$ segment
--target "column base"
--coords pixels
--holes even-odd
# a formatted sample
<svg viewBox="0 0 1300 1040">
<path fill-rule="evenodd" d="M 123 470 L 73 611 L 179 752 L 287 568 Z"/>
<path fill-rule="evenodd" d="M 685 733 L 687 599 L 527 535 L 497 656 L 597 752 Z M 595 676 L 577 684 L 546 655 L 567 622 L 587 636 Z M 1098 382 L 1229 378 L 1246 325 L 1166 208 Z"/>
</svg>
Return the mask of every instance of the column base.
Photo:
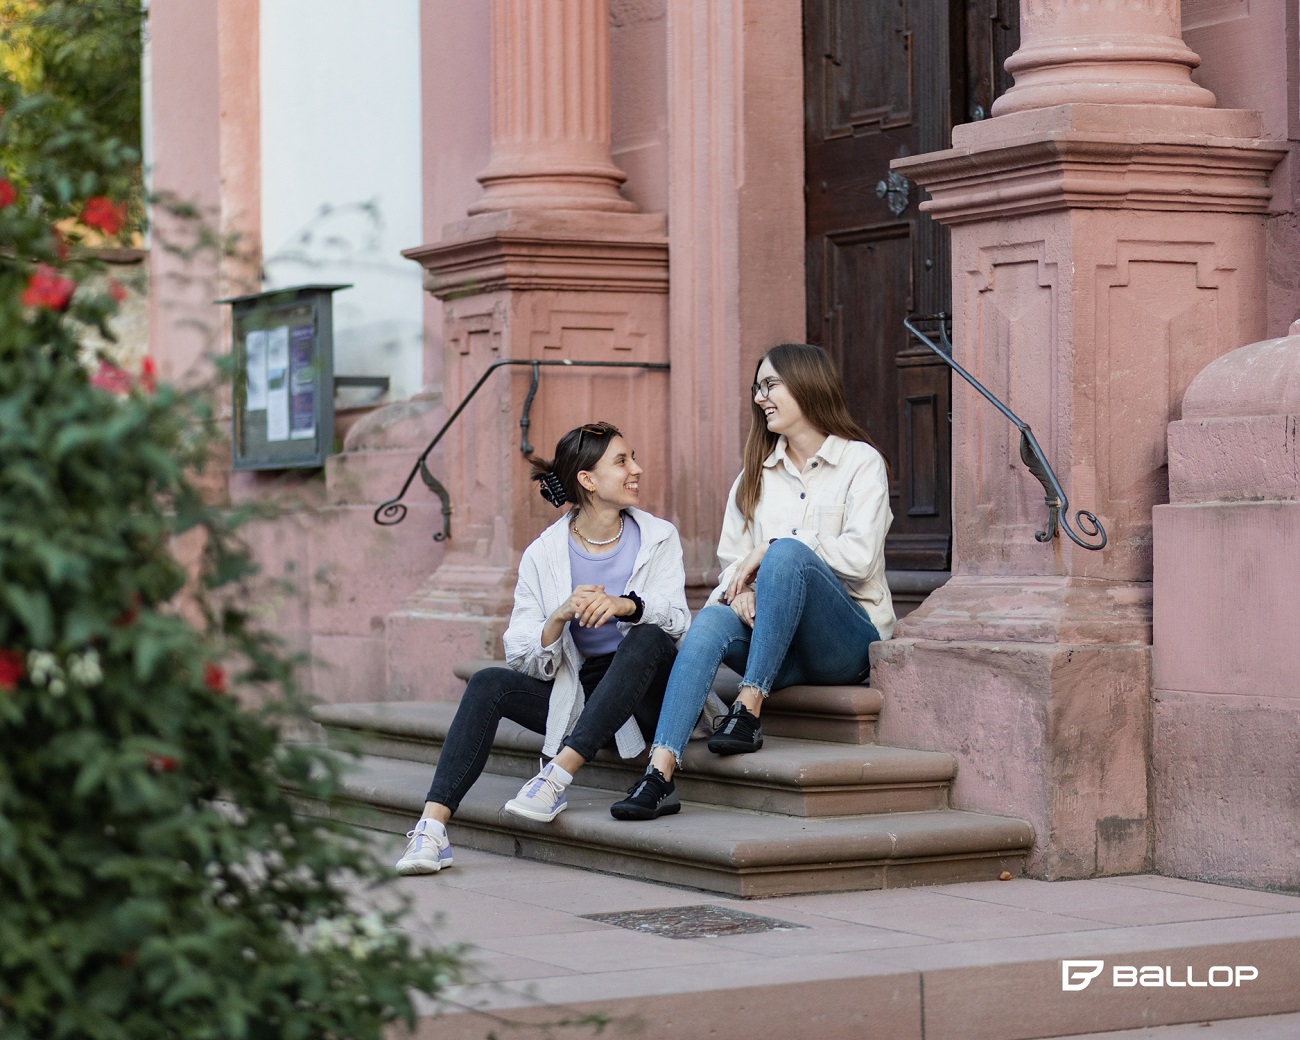
<svg viewBox="0 0 1300 1040">
<path fill-rule="evenodd" d="M 1015 816 L 1032 822 L 1037 837 L 1026 867 L 1031 876 L 1052 880 L 1140 872 L 1148 867 L 1147 764 L 1151 662 L 1149 645 L 1102 645 L 983 641 L 941 641 L 902 637 L 873 646 L 873 684 L 884 696 L 878 739 L 888 745 L 946 751 L 959 760 L 951 797 L 953 808 Z"/>
<path fill-rule="evenodd" d="M 385 618 L 386 665 L 386 693 L 389 700 L 459 700 L 464 684 L 454 674 L 454 667 L 462 661 L 503 657 L 502 637 L 509 622 L 516 579 L 516 568 L 483 563 L 468 554 L 450 552 L 442 564 L 403 608 Z"/>
</svg>

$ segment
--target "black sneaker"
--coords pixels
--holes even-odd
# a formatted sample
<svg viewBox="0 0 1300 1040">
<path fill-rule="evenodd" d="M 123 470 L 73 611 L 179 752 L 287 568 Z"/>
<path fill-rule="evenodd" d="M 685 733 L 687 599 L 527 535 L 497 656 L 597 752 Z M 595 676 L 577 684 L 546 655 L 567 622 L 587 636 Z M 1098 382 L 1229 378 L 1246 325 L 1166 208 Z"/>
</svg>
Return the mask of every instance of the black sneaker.
<svg viewBox="0 0 1300 1040">
<path fill-rule="evenodd" d="M 673 782 L 665 778 L 657 768 L 650 766 L 645 774 L 628 791 L 628 797 L 611 806 L 611 815 L 617 820 L 650 820 L 680 812 L 681 804 Z"/>
<path fill-rule="evenodd" d="M 758 751 L 764 745 L 760 719 L 747 709 L 743 703 L 738 700 L 733 704 L 729 713 L 717 719 L 715 723 L 715 732 L 708 742 L 708 749 L 717 754 L 726 755 Z"/>
</svg>

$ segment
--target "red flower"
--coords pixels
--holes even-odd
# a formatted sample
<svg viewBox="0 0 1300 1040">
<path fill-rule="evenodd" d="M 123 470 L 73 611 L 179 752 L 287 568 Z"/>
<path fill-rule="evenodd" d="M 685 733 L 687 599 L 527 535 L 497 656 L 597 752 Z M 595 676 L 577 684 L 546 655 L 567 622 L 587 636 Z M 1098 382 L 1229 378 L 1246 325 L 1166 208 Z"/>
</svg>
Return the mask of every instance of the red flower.
<svg viewBox="0 0 1300 1040">
<path fill-rule="evenodd" d="M 17 197 L 17 193 L 10 181 L 4 178 L 0 178 L 0 208 L 4 208 L 15 202 Z"/>
<path fill-rule="evenodd" d="M 153 359 L 149 357 L 145 357 L 142 363 L 141 376 L 141 384 L 147 392 L 152 393 L 156 392 L 156 367 Z"/>
<path fill-rule="evenodd" d="M 115 204 L 105 196 L 96 196 L 87 200 L 80 214 L 80 221 L 87 226 L 95 228 L 110 236 L 118 233 L 126 222 L 126 206 Z"/>
<path fill-rule="evenodd" d="M 108 292 L 110 296 L 115 302 L 120 304 L 126 300 L 128 294 L 126 289 L 115 279 L 110 279 L 108 283 Z"/>
<path fill-rule="evenodd" d="M 42 307 L 61 312 L 66 309 L 76 288 L 75 282 L 58 274 L 54 269 L 44 264 L 39 264 L 30 278 L 22 296 L 22 302 L 25 306 Z"/>
<path fill-rule="evenodd" d="M 130 392 L 131 382 L 128 373 L 120 367 L 105 359 L 101 359 L 99 369 L 90 379 L 90 385 L 114 394 L 124 395 Z"/>
<path fill-rule="evenodd" d="M 0 689 L 8 691 L 12 690 L 16 687 L 17 683 L 25 674 L 25 656 L 19 651 L 8 649 L 0 649 Z"/>
<path fill-rule="evenodd" d="M 153 771 L 158 772 L 170 773 L 175 772 L 179 764 L 177 759 L 171 756 L 164 755 L 160 756 L 151 754 L 147 758 L 148 767 Z"/>
<path fill-rule="evenodd" d="M 205 664 L 203 681 L 206 687 L 211 691 L 218 694 L 224 694 L 226 690 L 226 682 L 224 670 L 216 664 L 210 662 Z"/>
</svg>

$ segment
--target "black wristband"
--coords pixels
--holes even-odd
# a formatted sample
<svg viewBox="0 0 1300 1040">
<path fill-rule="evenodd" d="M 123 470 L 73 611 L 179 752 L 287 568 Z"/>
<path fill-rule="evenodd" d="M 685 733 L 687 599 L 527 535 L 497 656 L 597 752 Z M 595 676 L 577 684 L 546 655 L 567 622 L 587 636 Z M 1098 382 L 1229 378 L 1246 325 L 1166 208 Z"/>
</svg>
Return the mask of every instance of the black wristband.
<svg viewBox="0 0 1300 1040">
<path fill-rule="evenodd" d="M 621 620 L 629 624 L 635 624 L 640 622 L 644 614 L 645 606 L 644 602 L 635 592 L 629 591 L 624 593 L 624 598 L 631 600 L 635 606 L 635 610 L 633 614 Z"/>
</svg>

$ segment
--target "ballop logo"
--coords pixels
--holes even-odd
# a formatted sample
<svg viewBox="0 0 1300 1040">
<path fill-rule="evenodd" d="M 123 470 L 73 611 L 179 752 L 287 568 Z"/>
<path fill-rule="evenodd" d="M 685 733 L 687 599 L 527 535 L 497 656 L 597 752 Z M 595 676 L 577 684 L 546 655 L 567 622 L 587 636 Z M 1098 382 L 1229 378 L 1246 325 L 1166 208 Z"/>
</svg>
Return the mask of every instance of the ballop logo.
<svg viewBox="0 0 1300 1040">
<path fill-rule="evenodd" d="M 1102 972 L 1105 966 L 1103 961 L 1095 960 L 1062 960 L 1062 991 L 1074 991 L 1086 989 L 1090 982 Z"/>
<path fill-rule="evenodd" d="M 1163 965 L 1147 965 L 1143 966 L 1112 964 L 1111 982 L 1112 988 L 1131 988 L 1139 986 L 1149 988 L 1169 987 L 1173 988 L 1236 987 L 1259 978 L 1258 968 L 1250 965 L 1219 965 L 1209 968 L 1204 977 L 1198 979 L 1193 968 L 1189 965 L 1182 976 L 1176 976 L 1171 966 Z M 1100 960 L 1062 960 L 1062 991 L 1082 991 L 1105 970 L 1105 962 Z"/>
</svg>

